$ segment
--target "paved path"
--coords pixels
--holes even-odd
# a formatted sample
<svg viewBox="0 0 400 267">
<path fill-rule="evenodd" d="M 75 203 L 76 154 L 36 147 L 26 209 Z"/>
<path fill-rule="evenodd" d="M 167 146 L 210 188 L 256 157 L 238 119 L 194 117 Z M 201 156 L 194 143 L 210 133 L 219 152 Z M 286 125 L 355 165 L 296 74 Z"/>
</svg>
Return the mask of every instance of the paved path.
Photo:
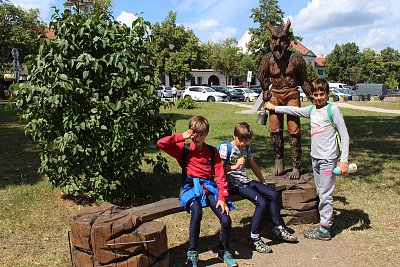
<svg viewBox="0 0 400 267">
<path fill-rule="evenodd" d="M 335 102 L 334 105 L 336 105 L 340 107 L 347 108 L 362 110 L 375 112 L 382 113 L 387 113 L 396 114 L 400 115 L 400 110 L 391 110 L 379 108 L 364 106 L 353 105 L 349 103 L 343 102 Z M 251 110 L 252 106 L 253 105 L 242 104 L 244 103 L 232 102 L 223 102 L 221 103 L 229 104 L 241 107 L 247 108 L 248 110 L 240 111 L 237 113 L 255 113 Z"/>
</svg>

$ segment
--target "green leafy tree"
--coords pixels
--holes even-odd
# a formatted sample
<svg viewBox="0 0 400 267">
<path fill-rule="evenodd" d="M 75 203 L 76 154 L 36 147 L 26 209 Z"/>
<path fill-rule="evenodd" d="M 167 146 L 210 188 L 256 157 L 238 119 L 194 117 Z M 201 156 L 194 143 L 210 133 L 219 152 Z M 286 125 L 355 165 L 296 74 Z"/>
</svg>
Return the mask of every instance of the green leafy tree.
<svg viewBox="0 0 400 267">
<path fill-rule="evenodd" d="M 385 80 L 385 84 L 386 84 L 391 88 L 396 88 L 399 86 L 400 78 L 400 55 L 399 51 L 389 47 L 388 47 L 380 51 L 380 53 L 382 62 L 383 62 L 384 66 L 384 71 L 386 79 Z"/>
<path fill-rule="evenodd" d="M 270 51 L 269 44 L 269 32 L 267 26 L 268 20 L 272 25 L 282 24 L 284 23 L 283 18 L 284 12 L 280 8 L 277 0 L 259 0 L 259 4 L 258 7 L 252 9 L 251 12 L 250 18 L 252 18 L 254 22 L 260 26 L 257 28 L 250 28 L 249 31 L 251 35 L 251 39 L 248 45 L 248 49 L 251 54 L 255 55 L 256 60 L 257 64 L 261 59 L 263 55 Z"/>
<path fill-rule="evenodd" d="M 363 82 L 372 83 L 384 83 L 385 81 L 384 65 L 380 56 L 378 52 L 377 54 L 374 50 L 367 48 L 362 51 L 360 59 L 360 65 L 361 69 L 362 77 L 361 76 Z"/>
<path fill-rule="evenodd" d="M 353 42 L 340 45 L 336 44 L 332 52 L 327 56 L 325 61 L 326 67 L 325 69 L 328 79 L 339 82 L 342 82 L 350 84 L 357 82 L 357 77 L 352 76 L 355 72 L 350 69 L 358 65 L 360 61 L 360 56 L 359 47 Z"/>
<path fill-rule="evenodd" d="M 202 56 L 199 44 L 200 43 L 199 39 L 195 36 L 192 30 L 188 30 L 182 25 L 176 25 L 176 12 L 170 11 L 164 21 L 160 23 L 155 23 L 152 27 L 152 32 L 154 36 L 154 43 L 152 44 L 152 48 L 157 74 L 161 79 L 167 73 L 174 84 L 181 83 L 185 80 L 183 78 L 189 76 L 190 69 L 194 66 L 201 66 L 201 56 Z"/>
<path fill-rule="evenodd" d="M 20 64 L 25 63 L 25 58 L 29 55 L 37 55 L 39 46 L 38 37 L 44 33 L 45 25 L 41 19 L 39 19 L 39 9 L 30 9 L 26 10 L 11 3 L 7 0 L 0 0 L 0 38 L 1 42 L 0 49 L 0 76 L 3 77 L 3 73 L 12 71 L 12 61 L 11 48 L 17 48 L 19 52 L 19 58 Z"/>
<path fill-rule="evenodd" d="M 248 71 L 252 71 L 254 76 L 257 70 L 258 65 L 257 64 L 256 59 L 251 55 L 247 54 L 243 54 L 241 58 L 239 73 L 240 78 L 245 81 L 247 78 L 247 73 Z"/>
<path fill-rule="evenodd" d="M 314 80 L 319 78 L 319 75 L 317 71 L 315 70 L 310 62 L 307 62 L 306 66 L 307 74 L 307 81 L 310 83 L 312 83 Z"/>
<path fill-rule="evenodd" d="M 211 50 L 211 60 L 212 68 L 222 74 L 226 77 L 226 84 L 232 84 L 235 77 L 240 77 L 240 72 L 242 68 L 241 61 L 242 61 L 243 53 L 242 55 L 241 50 L 237 45 L 237 40 L 233 38 L 227 38 L 222 44 L 216 43 L 212 45 Z"/>
<path fill-rule="evenodd" d="M 149 29 L 150 24 L 139 17 L 132 24 L 132 29 L 114 20 L 107 5 L 95 5 L 91 11 L 78 14 L 67 9 L 62 13 L 56 10 L 49 27 L 54 27 L 57 38 L 53 41 L 42 39 L 35 65 L 32 69 L 28 82 L 16 90 L 15 102 L 21 113 L 21 117 L 27 121 L 26 132 L 41 148 L 41 165 L 39 170 L 54 186 L 61 187 L 64 192 L 77 196 L 86 196 L 90 198 L 107 199 L 127 184 L 140 176 L 142 163 L 152 163 L 158 168 L 163 160 L 159 154 L 158 161 L 145 156 L 146 148 L 162 135 L 171 130 L 173 124 L 158 113 L 162 104 L 156 93 L 155 87 L 154 70 L 149 67 L 150 58 L 148 49 L 152 39 Z"/>
</svg>

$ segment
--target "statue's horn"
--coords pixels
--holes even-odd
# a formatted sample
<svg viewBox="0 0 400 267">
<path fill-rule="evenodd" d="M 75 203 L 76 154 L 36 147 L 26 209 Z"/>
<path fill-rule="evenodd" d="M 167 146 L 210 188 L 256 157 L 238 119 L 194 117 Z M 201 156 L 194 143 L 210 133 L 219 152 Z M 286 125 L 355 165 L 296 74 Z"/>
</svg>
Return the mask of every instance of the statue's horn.
<svg viewBox="0 0 400 267">
<path fill-rule="evenodd" d="M 289 32 L 290 26 L 291 26 L 291 22 L 289 18 L 288 17 L 284 30 L 285 28 L 285 32 Z"/>
<path fill-rule="evenodd" d="M 267 27 L 271 33 L 274 32 L 274 29 L 272 25 L 268 20 L 267 23 Z"/>
</svg>

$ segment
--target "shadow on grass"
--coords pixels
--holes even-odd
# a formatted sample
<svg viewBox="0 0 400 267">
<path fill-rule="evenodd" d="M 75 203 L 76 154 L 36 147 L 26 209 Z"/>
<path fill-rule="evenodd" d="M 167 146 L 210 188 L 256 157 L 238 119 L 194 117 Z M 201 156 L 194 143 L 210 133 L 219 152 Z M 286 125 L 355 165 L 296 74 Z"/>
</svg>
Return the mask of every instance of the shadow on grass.
<svg viewBox="0 0 400 267">
<path fill-rule="evenodd" d="M 335 218 L 333 233 L 334 236 L 340 234 L 344 230 L 348 229 L 352 231 L 362 231 L 371 228 L 371 222 L 368 214 L 363 211 L 364 210 L 358 209 L 346 209 L 334 208 Z M 347 200 L 347 198 L 342 196 L 334 196 L 334 201 L 338 201 L 345 205 L 351 204 Z"/>
<path fill-rule="evenodd" d="M 23 125 L 17 120 L 17 111 L 8 109 L 4 105 L 0 105 L 0 177 L 1 175 L 0 184 L 0 189 L 10 185 L 29 184 L 34 184 L 40 180 L 37 170 L 40 164 L 38 151 L 35 147 L 24 134 Z"/>
</svg>

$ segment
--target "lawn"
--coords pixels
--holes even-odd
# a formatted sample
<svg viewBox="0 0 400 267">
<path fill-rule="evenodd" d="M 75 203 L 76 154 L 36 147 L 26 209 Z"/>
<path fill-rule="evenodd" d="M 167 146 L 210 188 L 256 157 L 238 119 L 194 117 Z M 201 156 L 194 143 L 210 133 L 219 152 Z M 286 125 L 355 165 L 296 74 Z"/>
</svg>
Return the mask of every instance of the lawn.
<svg viewBox="0 0 400 267">
<path fill-rule="evenodd" d="M 400 102 L 387 102 L 379 101 L 381 102 L 373 101 L 349 101 L 348 104 L 350 104 L 360 106 L 364 106 L 378 108 L 386 109 L 391 110 L 400 110 Z"/>
<path fill-rule="evenodd" d="M 399 260 L 400 250 L 400 197 L 400 154 L 400 118 L 396 115 L 353 110 L 342 108 L 351 139 L 350 161 L 357 163 L 359 170 L 356 174 L 338 177 L 335 198 L 336 215 L 335 219 L 336 237 L 356 244 L 367 266 L 395 266 Z M 36 173 L 39 162 L 38 150 L 24 135 L 23 126 L 17 119 L 15 110 L 5 110 L 4 105 L 0 107 L 0 174 L 0 255 L 2 266 L 70 266 L 68 239 L 68 231 L 73 215 L 81 206 L 63 197 L 60 191 L 54 188 Z M 234 114 L 244 108 L 218 103 L 199 103 L 196 110 L 182 110 L 174 108 L 162 112 L 172 114 L 176 124 L 176 131 L 181 132 L 186 129 L 188 119 L 194 115 L 204 115 L 209 119 L 211 126 L 207 142 L 215 146 L 221 141 L 230 139 L 234 125 L 240 121 L 248 121 L 256 132 L 251 146 L 259 148 L 259 152 L 255 153 L 255 157 L 265 174 L 271 173 L 273 166 L 273 153 L 268 140 L 266 126 L 256 125 L 256 114 Z M 176 162 L 168 156 L 171 175 L 157 176 L 150 173 L 148 167 L 144 166 L 146 173 L 141 185 L 132 190 L 135 195 L 130 202 L 131 207 L 166 197 L 177 196 L 178 187 L 171 183 L 180 179 L 180 169 Z M 186 248 L 189 217 L 185 212 L 161 218 L 167 225 L 168 237 L 171 253 L 171 260 L 176 262 L 182 260 L 181 250 Z M 237 202 L 238 209 L 233 213 L 233 225 L 236 232 L 246 234 L 248 230 L 249 219 L 253 208 L 245 201 Z M 310 166 L 309 149 L 309 121 L 302 118 L 303 142 L 303 168 Z M 214 235 L 218 228 L 214 217 L 207 212 L 203 222 L 201 236 L 205 241 L 207 235 Z M 295 231 L 300 230 L 305 226 L 294 226 Z M 155 154 L 154 146 L 149 153 Z M 290 157 L 286 148 L 286 159 Z"/>
</svg>

